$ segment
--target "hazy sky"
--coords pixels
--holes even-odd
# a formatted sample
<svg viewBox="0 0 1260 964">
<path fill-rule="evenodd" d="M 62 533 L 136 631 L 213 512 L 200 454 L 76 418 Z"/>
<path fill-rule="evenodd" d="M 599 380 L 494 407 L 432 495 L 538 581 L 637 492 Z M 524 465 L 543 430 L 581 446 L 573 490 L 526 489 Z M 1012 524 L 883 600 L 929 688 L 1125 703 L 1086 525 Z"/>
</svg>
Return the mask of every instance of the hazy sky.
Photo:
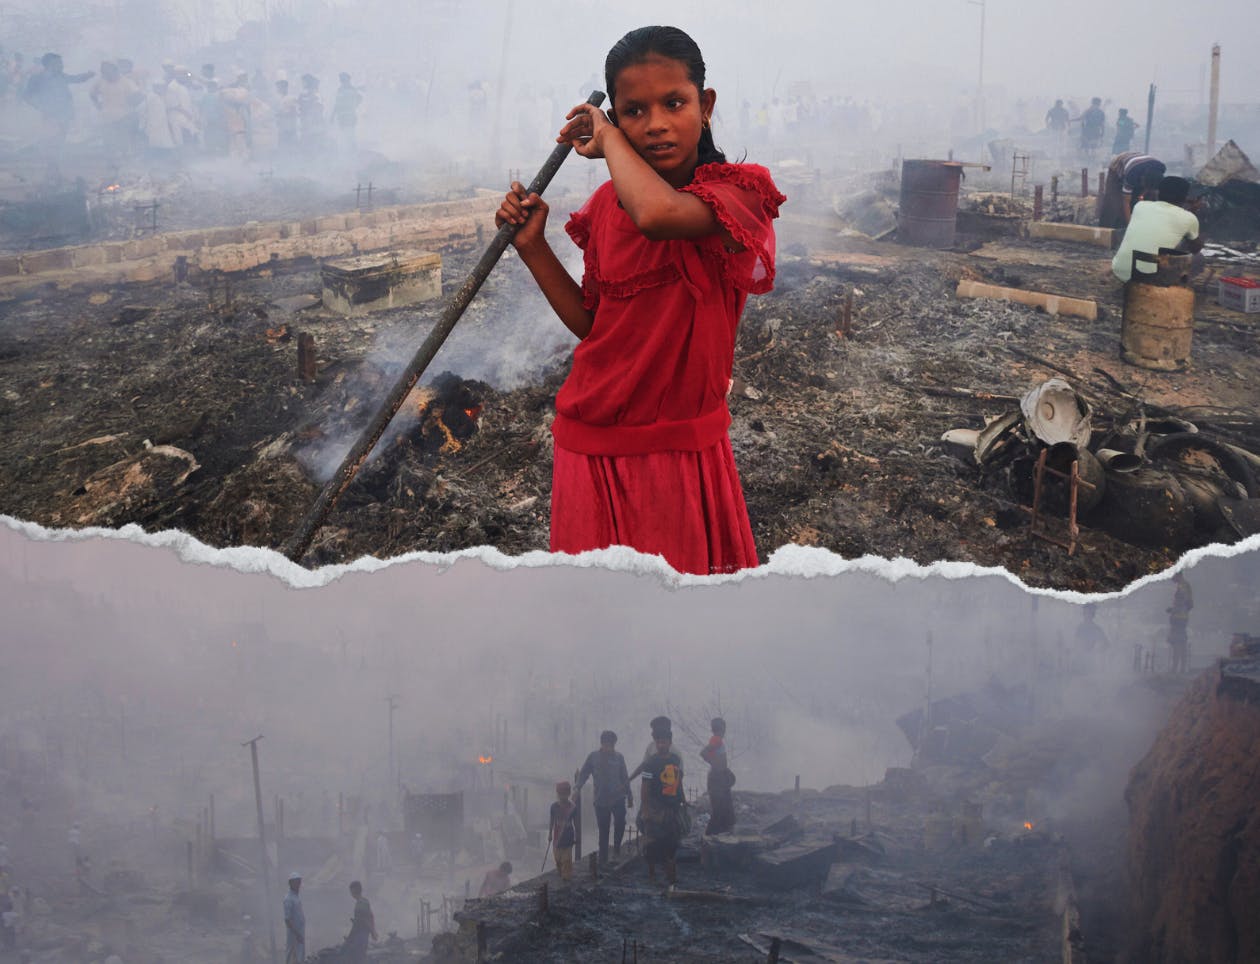
<svg viewBox="0 0 1260 964">
<path fill-rule="evenodd" d="M 581 27 L 597 46 L 635 26 L 654 21 L 675 23 L 695 35 L 714 71 L 726 76 L 733 70 L 774 74 L 782 69 L 784 83 L 830 73 L 858 87 L 883 85 L 906 92 L 939 76 L 972 86 L 978 73 L 981 6 L 966 0 L 884 0 L 878 3 L 825 3 L 814 0 L 785 0 L 772 6 L 740 0 L 646 0 L 634 5 L 597 2 L 567 5 L 598 10 L 598 27 Z M 1212 42 L 1222 42 L 1222 87 L 1225 100 L 1253 100 L 1260 88 L 1260 62 L 1239 39 L 1260 30 L 1260 5 L 1250 0 L 1217 0 L 1196 4 L 1158 0 L 1104 4 L 1083 0 L 1032 3 L 1025 0 L 987 0 L 985 11 L 985 84 L 1013 89 L 1060 90 L 1066 95 L 1139 99 L 1151 81 L 1177 99 L 1197 100 Z"/>
</svg>

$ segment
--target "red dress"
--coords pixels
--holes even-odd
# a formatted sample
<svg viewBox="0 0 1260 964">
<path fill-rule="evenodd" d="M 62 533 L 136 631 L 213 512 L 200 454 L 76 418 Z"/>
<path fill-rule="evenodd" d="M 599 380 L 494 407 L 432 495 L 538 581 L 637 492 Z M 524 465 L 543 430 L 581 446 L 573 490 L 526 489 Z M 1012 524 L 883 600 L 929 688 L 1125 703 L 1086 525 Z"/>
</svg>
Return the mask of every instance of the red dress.
<svg viewBox="0 0 1260 964">
<path fill-rule="evenodd" d="M 664 557 L 677 571 L 708 575 L 757 566 L 758 559 L 727 431 L 731 420 L 726 403 L 739 318 L 748 295 L 770 291 L 774 275 L 774 235 L 771 223 L 784 200 L 764 167 L 746 164 L 708 164 L 697 168 L 692 182 L 682 189 L 706 202 L 743 251 L 729 252 L 719 234 L 688 240 L 651 241 L 642 235 L 619 204 L 612 182 L 604 183 L 565 227 L 584 254 L 584 305 L 595 313 L 591 331 L 575 350 L 572 371 L 557 395 L 551 521 L 551 551 L 573 553 L 620 544 Z"/>
</svg>

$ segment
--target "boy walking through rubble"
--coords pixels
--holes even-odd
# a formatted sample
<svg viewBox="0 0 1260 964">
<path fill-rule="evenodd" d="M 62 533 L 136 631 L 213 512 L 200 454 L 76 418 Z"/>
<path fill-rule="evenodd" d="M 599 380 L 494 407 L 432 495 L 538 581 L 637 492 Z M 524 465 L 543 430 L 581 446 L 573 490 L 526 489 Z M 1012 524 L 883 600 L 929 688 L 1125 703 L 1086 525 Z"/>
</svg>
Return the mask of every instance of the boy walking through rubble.
<svg viewBox="0 0 1260 964">
<path fill-rule="evenodd" d="M 572 789 L 568 780 L 556 783 L 557 800 L 551 804 L 550 819 L 551 841 L 556 867 L 562 880 L 571 880 L 573 871 L 573 850 L 576 839 L 576 832 L 574 818 L 576 807 L 571 799 Z"/>
<path fill-rule="evenodd" d="M 638 821 L 644 840 L 644 853 L 647 863 L 650 880 L 655 881 L 657 864 L 663 864 L 666 881 L 673 885 L 676 881 L 676 853 L 682 834 L 680 811 L 683 803 L 683 771 L 681 759 L 672 749 L 672 726 L 668 718 L 658 717 L 653 723 L 652 734 L 656 752 L 641 765 L 644 781 Z"/>
<path fill-rule="evenodd" d="M 735 781 L 734 773 L 729 769 L 724 738 L 727 725 L 722 717 L 714 717 L 711 722 L 711 740 L 700 752 L 700 756 L 710 767 L 707 780 L 707 790 L 710 807 L 710 818 L 705 835 L 713 835 L 734 830 L 735 816 L 732 791 Z"/>
</svg>

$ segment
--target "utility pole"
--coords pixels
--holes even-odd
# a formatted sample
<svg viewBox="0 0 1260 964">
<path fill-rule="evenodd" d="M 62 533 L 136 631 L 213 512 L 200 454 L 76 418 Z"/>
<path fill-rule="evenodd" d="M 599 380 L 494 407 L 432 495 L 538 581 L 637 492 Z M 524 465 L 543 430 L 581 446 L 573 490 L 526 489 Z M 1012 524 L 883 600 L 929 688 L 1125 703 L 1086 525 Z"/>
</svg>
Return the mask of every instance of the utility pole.
<svg viewBox="0 0 1260 964">
<path fill-rule="evenodd" d="M 268 857 L 265 840 L 265 829 L 259 769 L 257 742 L 262 739 L 262 734 L 240 745 L 250 747 L 256 804 L 258 835 L 260 851 L 260 869 L 267 915 L 270 961 L 275 964 L 277 957 L 277 949 L 274 928 L 274 912 L 269 884 Z"/>
<path fill-rule="evenodd" d="M 983 132 L 985 128 L 985 116 L 983 87 L 984 79 L 984 56 L 986 17 L 986 0 L 967 0 L 973 5 L 980 6 L 980 32 L 978 78 L 976 96 L 976 119 L 978 131 Z"/>
<path fill-rule="evenodd" d="M 1220 86 L 1220 58 L 1221 49 L 1219 44 L 1214 44 L 1211 53 L 1210 88 L 1209 114 L 1207 140 L 1207 160 L 1211 160 L 1216 155 L 1216 144 Z"/>
<path fill-rule="evenodd" d="M 396 764 L 394 733 L 394 713 L 397 708 L 398 695 L 390 694 L 385 697 L 388 709 L 388 759 L 389 779 L 397 785 L 398 779 Z"/>
</svg>

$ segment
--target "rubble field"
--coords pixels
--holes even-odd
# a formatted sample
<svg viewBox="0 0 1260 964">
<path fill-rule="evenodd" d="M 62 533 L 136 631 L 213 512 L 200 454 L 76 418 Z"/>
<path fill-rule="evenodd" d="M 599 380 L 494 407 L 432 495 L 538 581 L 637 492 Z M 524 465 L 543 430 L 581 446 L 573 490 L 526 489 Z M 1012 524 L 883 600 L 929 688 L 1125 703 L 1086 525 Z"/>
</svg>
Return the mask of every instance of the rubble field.
<svg viewBox="0 0 1260 964">
<path fill-rule="evenodd" d="M 822 547 L 843 555 L 959 560 L 1006 568 L 1031 585 L 1107 592 L 1169 565 L 1190 545 L 1237 539 L 1251 524 L 1248 513 L 1169 539 L 1117 531 L 1099 511 L 1084 514 L 1075 551 L 1031 536 L 1028 495 L 1008 466 L 985 466 L 940 438 L 950 428 L 982 429 L 986 420 L 1018 409 L 1020 398 L 1050 377 L 1062 378 L 1091 406 L 1094 437 L 1116 448 L 1155 418 L 1178 417 L 1207 435 L 1247 451 L 1260 451 L 1255 405 L 1260 359 L 1253 351 L 1257 317 L 1217 306 L 1209 282 L 1229 267 L 1211 267 L 1199 280 L 1191 366 L 1181 373 L 1131 367 L 1119 358 L 1122 294 L 1105 248 L 1020 237 L 1009 204 L 972 200 L 953 250 L 931 250 L 875 240 L 847 229 L 814 187 L 795 193 L 780 224 L 777 288 L 749 302 L 741 326 L 730 398 L 733 444 L 761 557 L 788 543 Z M 344 319 L 319 307 L 319 265 L 294 261 L 245 272 L 107 289 L 35 290 L 3 305 L 0 323 L 0 512 L 54 527 L 139 525 L 151 531 L 178 527 L 210 545 L 281 546 L 313 504 L 323 482 L 385 395 L 442 308 L 442 301 Z M 491 544 L 509 555 L 547 548 L 552 401 L 568 364 L 563 332 L 519 262 L 508 252 L 312 545 L 308 565 Z M 1094 323 L 1002 301 L 957 298 L 954 289 L 965 279 L 1097 300 Z M 478 360 L 524 337 L 531 342 L 527 371 L 490 385 Z M 468 237 L 442 249 L 445 295 L 459 286 L 482 249 Z M 298 333 L 314 336 L 318 374 L 303 382 L 297 364 Z M 1253 505 L 1253 481 L 1239 477 L 1234 487 L 1244 509 Z M 1066 521 L 1051 518 L 1050 530 L 1062 539 Z"/>
</svg>

